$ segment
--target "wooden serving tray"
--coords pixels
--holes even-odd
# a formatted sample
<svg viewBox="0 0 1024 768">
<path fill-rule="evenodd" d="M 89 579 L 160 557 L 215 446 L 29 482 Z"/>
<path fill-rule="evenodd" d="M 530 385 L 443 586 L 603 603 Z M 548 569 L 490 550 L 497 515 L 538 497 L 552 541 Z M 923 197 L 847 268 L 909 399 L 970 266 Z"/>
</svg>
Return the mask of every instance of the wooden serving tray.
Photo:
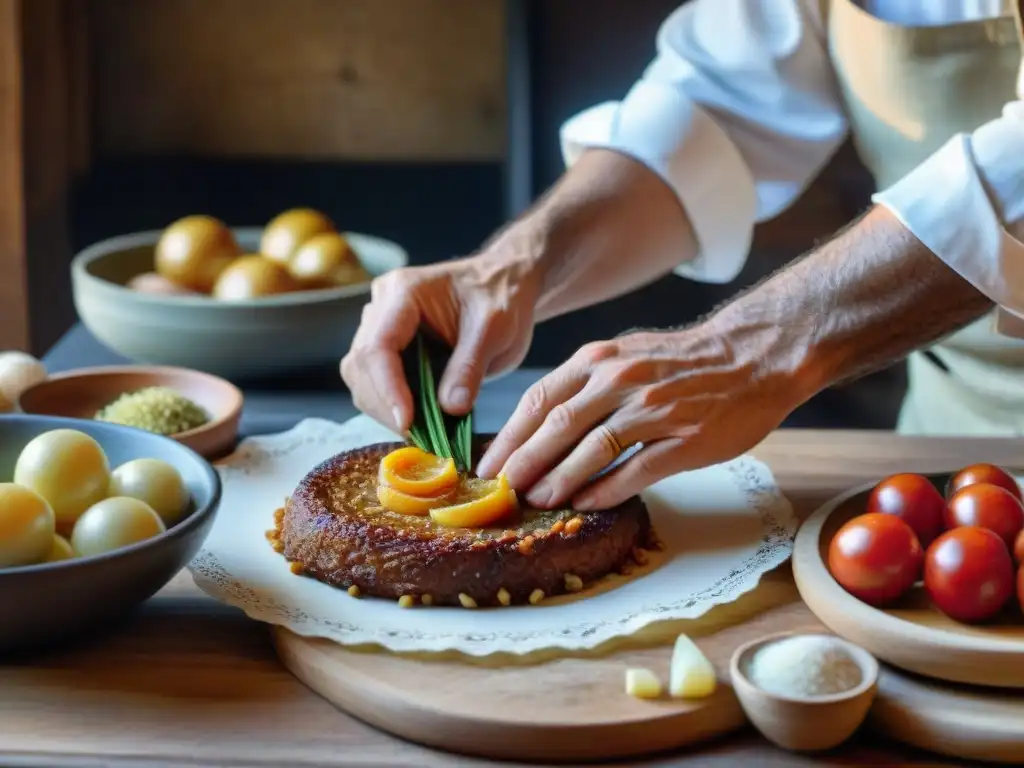
<svg viewBox="0 0 1024 768">
<path fill-rule="evenodd" d="M 952 620 L 933 607 L 922 586 L 918 585 L 903 599 L 892 607 L 882 610 L 867 605 L 846 592 L 831 575 L 826 565 L 828 544 L 841 525 L 864 511 L 867 495 L 872 486 L 863 486 L 842 495 L 824 505 L 804 522 L 797 535 L 792 562 L 797 589 L 810 610 L 829 628 L 843 637 L 864 647 L 885 662 L 914 673 L 950 682 L 1009 688 L 1024 688 L 1024 619 L 1015 601 L 1003 614 L 985 625 L 969 626 Z"/>
<path fill-rule="evenodd" d="M 920 584 L 895 606 L 884 610 L 873 608 L 851 596 L 834 580 L 826 566 L 828 542 L 842 524 L 863 512 L 871 484 L 853 489 L 824 504 L 804 522 L 797 535 L 792 562 L 796 585 L 805 604 L 829 630 L 866 648 L 891 666 L 884 667 L 879 681 L 879 695 L 869 715 L 869 725 L 893 738 L 925 749 L 962 758 L 1024 765 L 1024 685 L 1024 620 L 1015 604 L 989 625 L 969 626 L 953 621 L 932 606 Z"/>
</svg>

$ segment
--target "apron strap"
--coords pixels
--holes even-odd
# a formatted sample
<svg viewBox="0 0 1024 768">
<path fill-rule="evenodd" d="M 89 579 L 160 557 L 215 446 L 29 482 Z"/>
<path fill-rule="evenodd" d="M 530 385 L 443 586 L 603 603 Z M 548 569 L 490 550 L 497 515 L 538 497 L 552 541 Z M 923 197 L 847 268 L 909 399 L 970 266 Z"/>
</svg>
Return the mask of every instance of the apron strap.
<svg viewBox="0 0 1024 768">
<path fill-rule="evenodd" d="M 831 0 L 818 0 L 819 11 L 823 28 L 828 30 L 829 15 L 832 3 Z M 1024 0 L 1018 0 L 1019 3 L 1024 3 Z"/>
</svg>

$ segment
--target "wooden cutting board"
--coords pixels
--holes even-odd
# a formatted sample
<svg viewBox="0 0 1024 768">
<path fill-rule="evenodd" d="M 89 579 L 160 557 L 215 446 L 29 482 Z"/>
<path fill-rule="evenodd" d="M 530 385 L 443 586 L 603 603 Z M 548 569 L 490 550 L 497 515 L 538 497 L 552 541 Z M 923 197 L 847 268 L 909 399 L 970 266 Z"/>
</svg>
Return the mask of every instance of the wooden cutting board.
<svg viewBox="0 0 1024 768">
<path fill-rule="evenodd" d="M 486 662 L 455 654 L 400 654 L 341 646 L 329 640 L 303 638 L 279 627 L 272 628 L 275 646 L 283 664 L 308 686 L 347 713 L 404 739 L 454 752 L 515 761 L 599 760 L 628 757 L 679 747 L 733 731 L 747 722 L 727 682 L 709 699 L 691 702 L 669 699 L 642 702 L 625 694 L 624 670 L 636 666 L 651 668 L 666 683 L 672 641 L 684 627 L 717 668 L 721 682 L 728 680 L 728 665 L 733 650 L 750 639 L 778 631 L 804 628 L 820 630 L 821 626 L 797 598 L 788 565 L 764 578 L 758 588 L 731 604 L 717 607 L 698 620 L 667 623 L 628 639 L 632 647 L 618 643 L 581 656 L 566 657 L 550 653 Z"/>
</svg>

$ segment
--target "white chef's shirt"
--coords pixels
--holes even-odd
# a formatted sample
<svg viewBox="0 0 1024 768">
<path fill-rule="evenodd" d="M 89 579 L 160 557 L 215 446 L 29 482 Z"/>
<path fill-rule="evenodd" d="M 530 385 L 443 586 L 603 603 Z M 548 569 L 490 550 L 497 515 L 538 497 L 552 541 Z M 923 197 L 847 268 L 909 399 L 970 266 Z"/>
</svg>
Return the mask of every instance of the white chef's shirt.
<svg viewBox="0 0 1024 768">
<path fill-rule="evenodd" d="M 792 203 L 810 183 L 845 138 L 848 126 L 828 52 L 825 26 L 818 0 L 694 0 L 676 10 L 659 29 L 656 58 L 621 102 L 602 103 L 572 118 L 561 128 L 562 149 L 569 165 L 588 147 L 603 147 L 629 155 L 659 174 L 677 194 L 690 219 L 700 248 L 696 259 L 678 266 L 677 273 L 705 282 L 726 283 L 735 278 L 747 258 L 754 224 L 774 217 Z M 876 202 L 889 208 L 930 249 L 989 297 L 1018 315 L 1024 315 L 1024 247 L 1004 232 L 1004 225 L 1024 219 L 1024 102 L 1012 102 L 1001 117 L 969 135 L 956 136 L 903 180 L 874 196 Z M 938 25 L 1010 15 L 1013 0 L 864 0 L 861 7 L 878 18 L 905 25 Z M 1024 67 L 1017 95 L 1024 100 Z"/>
</svg>

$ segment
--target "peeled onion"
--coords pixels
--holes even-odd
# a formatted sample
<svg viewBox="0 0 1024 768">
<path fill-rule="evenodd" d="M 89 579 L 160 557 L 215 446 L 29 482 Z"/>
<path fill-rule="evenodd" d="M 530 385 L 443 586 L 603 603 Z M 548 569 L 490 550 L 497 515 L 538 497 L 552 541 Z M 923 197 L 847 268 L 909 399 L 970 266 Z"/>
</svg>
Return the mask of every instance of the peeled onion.
<svg viewBox="0 0 1024 768">
<path fill-rule="evenodd" d="M 50 504 L 56 517 L 57 530 L 63 531 L 69 530 L 83 512 L 106 496 L 110 480 L 108 460 L 101 447 L 93 438 L 77 430 L 59 429 L 41 434 L 27 444 L 18 458 L 14 473 L 14 482 L 36 492 Z"/>
<path fill-rule="evenodd" d="M 159 515 L 147 504 L 137 499 L 125 497 L 111 497 L 92 506 L 76 521 L 71 537 L 71 545 L 76 555 L 84 557 L 93 556 L 120 549 L 162 534 L 166 529 Z"/>
<path fill-rule="evenodd" d="M 47 379 L 48 373 L 44 364 L 34 357 L 26 353 L 18 351 L 7 351 L 0 354 L 0 392 L 5 400 L 13 406 L 24 391 L 33 386 Z M 0 411 L 4 410 L 0 403 Z"/>
<path fill-rule="evenodd" d="M 189 493 L 180 474 L 176 468 L 167 462 L 156 459 L 144 458 L 130 461 L 113 470 L 109 490 L 109 496 L 135 498 L 148 504 L 161 518 L 166 525 L 171 526 L 178 522 L 187 511 L 190 498 Z"/>
<path fill-rule="evenodd" d="M 54 539 L 55 517 L 52 508 L 38 493 L 13 483 L 1 483 L 0 488 L 0 568 L 35 564 L 44 560 L 50 551 Z"/>
<path fill-rule="evenodd" d="M 71 559 L 75 557 L 71 544 L 62 536 L 55 533 L 49 554 L 43 562 L 55 562 L 68 559 Z"/>
</svg>

